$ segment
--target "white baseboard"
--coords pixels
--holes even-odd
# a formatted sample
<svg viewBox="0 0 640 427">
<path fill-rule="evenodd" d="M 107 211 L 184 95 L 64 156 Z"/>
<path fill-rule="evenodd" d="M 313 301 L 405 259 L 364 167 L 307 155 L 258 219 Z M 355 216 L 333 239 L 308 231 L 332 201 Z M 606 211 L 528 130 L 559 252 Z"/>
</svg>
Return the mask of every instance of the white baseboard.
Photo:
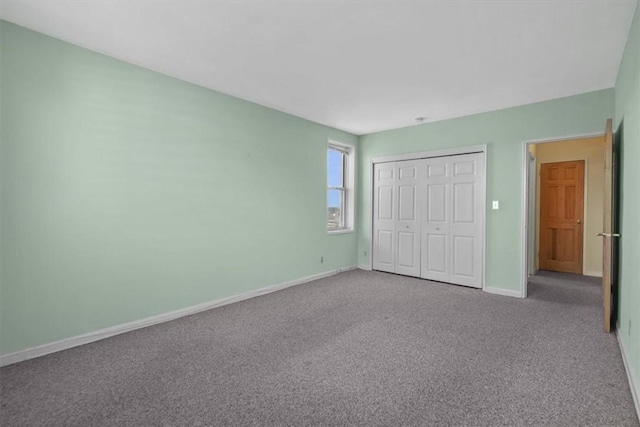
<svg viewBox="0 0 640 427">
<path fill-rule="evenodd" d="M 520 291 L 510 290 L 500 288 L 490 287 L 485 287 L 484 286 L 483 291 L 493 294 L 518 298 L 522 298 L 522 295 Z"/>
<path fill-rule="evenodd" d="M 38 357 L 79 346 L 138 329 L 173 320 L 200 312 L 263 295 L 287 288 L 334 275 L 343 272 L 356 269 L 356 265 L 334 270 L 297 279 L 236 295 L 172 311 L 130 322 L 87 333 L 12 353 L 0 356 L 0 367 Z"/>
<path fill-rule="evenodd" d="M 618 341 L 620 348 L 624 365 L 627 375 L 631 391 L 632 397 L 635 405 L 636 413 L 640 419 L 640 382 L 638 382 L 638 378 L 634 369 L 630 362 L 626 349 L 620 335 L 619 330 L 619 326 L 616 329 L 616 337 Z"/>
<path fill-rule="evenodd" d="M 364 264 L 360 264 L 356 267 L 359 269 L 368 271 L 372 271 L 372 268 L 368 265 Z"/>
<path fill-rule="evenodd" d="M 603 276 L 602 271 L 589 270 L 585 270 L 584 272 L 583 270 L 583 275 L 593 277 L 599 277 L 601 278 Z"/>
</svg>

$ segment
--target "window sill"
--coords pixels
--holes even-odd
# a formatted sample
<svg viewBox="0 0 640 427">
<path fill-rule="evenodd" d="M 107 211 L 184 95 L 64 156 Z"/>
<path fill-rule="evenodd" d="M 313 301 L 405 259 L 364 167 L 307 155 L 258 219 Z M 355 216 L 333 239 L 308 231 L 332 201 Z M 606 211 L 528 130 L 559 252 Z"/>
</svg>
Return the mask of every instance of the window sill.
<svg viewBox="0 0 640 427">
<path fill-rule="evenodd" d="M 351 228 L 348 228 L 344 229 L 339 229 L 331 230 L 327 230 L 327 232 L 329 235 L 340 234 L 345 234 L 354 233 L 355 231 L 355 229 Z"/>
</svg>

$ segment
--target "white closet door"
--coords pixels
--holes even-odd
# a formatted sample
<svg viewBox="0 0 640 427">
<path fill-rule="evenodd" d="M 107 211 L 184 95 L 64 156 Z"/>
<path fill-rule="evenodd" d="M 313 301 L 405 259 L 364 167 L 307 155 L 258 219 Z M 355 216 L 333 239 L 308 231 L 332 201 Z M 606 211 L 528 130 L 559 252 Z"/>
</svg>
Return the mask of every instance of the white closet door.
<svg viewBox="0 0 640 427">
<path fill-rule="evenodd" d="M 484 160 L 483 153 L 471 154 L 378 164 L 374 165 L 374 202 L 373 269 L 473 287 L 482 287 L 483 241 Z"/>
<path fill-rule="evenodd" d="M 484 158 L 481 153 L 452 156 L 450 166 L 451 177 L 450 194 L 451 202 L 449 257 L 451 261 L 450 274 L 450 282 L 458 284 L 475 287 L 482 287 L 483 220 L 482 201 L 484 194 L 481 181 L 484 174 Z"/>
<path fill-rule="evenodd" d="M 418 176 L 423 160 L 414 160 L 412 161 L 400 161 L 396 163 L 397 206 L 396 237 L 397 245 L 395 271 L 396 273 L 420 278 L 420 207 L 418 203 Z"/>
<path fill-rule="evenodd" d="M 423 159 L 420 182 L 424 183 L 420 186 L 422 206 L 421 259 L 421 277 L 427 279 L 447 282 L 451 281 L 450 272 L 450 259 L 449 239 L 450 229 L 451 157 L 445 157 Z"/>
<path fill-rule="evenodd" d="M 396 189 L 396 163 L 382 163 L 374 165 L 374 202 L 373 253 L 373 269 L 388 272 L 395 272 L 396 256 L 395 250 L 397 245 L 395 234 L 397 212 Z"/>
</svg>

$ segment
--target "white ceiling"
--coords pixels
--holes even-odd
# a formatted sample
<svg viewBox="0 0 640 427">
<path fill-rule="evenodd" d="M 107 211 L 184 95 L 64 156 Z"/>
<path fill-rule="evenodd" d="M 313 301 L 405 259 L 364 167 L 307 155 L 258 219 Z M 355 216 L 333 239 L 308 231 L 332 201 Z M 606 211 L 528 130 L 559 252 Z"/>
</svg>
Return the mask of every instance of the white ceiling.
<svg viewBox="0 0 640 427">
<path fill-rule="evenodd" d="M 40 1 L 1 1 L 1 18 L 52 36 L 175 77 L 327 125 L 358 134 L 411 125 L 416 117 L 425 116 L 434 121 L 613 87 L 637 0 L 369 1 L 187 1 L 77 1 Z"/>
</svg>

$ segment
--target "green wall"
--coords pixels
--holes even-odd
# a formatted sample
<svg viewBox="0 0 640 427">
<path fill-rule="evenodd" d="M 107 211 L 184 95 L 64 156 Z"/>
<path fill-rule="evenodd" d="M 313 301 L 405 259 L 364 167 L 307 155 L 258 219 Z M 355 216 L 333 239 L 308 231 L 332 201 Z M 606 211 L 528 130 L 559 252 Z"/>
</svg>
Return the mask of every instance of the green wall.
<svg viewBox="0 0 640 427">
<path fill-rule="evenodd" d="M 620 219 L 620 270 L 619 335 L 623 342 L 634 370 L 636 383 L 640 388 L 640 220 L 640 190 L 637 186 L 640 182 L 640 116 L 640 7 L 637 7 L 615 87 L 615 120 L 614 129 L 618 129 L 621 122 L 623 122 L 620 178 L 621 182 Z"/>
<path fill-rule="evenodd" d="M 597 132 L 603 133 L 606 120 L 614 115 L 614 90 L 608 89 L 586 94 L 459 118 L 371 134 L 360 137 L 358 264 L 368 265 L 371 222 L 369 208 L 371 201 L 371 188 L 369 174 L 371 158 L 384 155 L 487 144 L 488 148 L 487 174 L 487 200 L 500 200 L 500 210 L 492 210 L 487 204 L 487 235 L 486 286 L 519 292 L 521 279 L 521 237 L 522 171 L 522 141 L 558 137 L 568 135 Z"/>
<path fill-rule="evenodd" d="M 355 264 L 356 233 L 329 236 L 326 232 L 326 143 L 329 138 L 357 145 L 357 137 L 125 63 L 4 22 L 0 21 L 1 84 L 1 199 L 1 355 L 118 324 Z"/>
</svg>

